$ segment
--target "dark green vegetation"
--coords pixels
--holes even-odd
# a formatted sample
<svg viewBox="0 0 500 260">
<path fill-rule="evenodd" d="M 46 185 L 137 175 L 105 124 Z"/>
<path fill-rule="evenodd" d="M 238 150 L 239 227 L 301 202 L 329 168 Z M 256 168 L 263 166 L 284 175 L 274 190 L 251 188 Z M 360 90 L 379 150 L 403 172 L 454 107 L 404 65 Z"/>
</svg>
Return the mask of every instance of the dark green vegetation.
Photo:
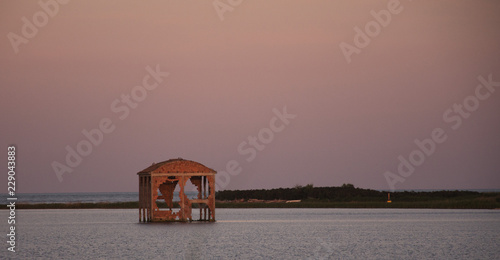
<svg viewBox="0 0 500 260">
<path fill-rule="evenodd" d="M 216 208 L 425 208 L 458 209 L 500 209 L 500 193 L 484 193 L 469 191 L 463 191 L 403 192 L 390 192 L 392 203 L 387 203 L 387 192 L 367 189 L 357 188 L 350 184 L 345 184 L 339 187 L 314 187 L 310 184 L 305 186 L 297 186 L 293 188 L 282 188 L 266 190 L 226 190 L 216 192 Z M 93 209 L 104 208 L 109 209 L 138 208 L 138 202 L 110 202 L 108 203 L 76 203 L 16 204 L 16 209 Z M 285 203 L 286 200 L 302 200 L 296 203 Z M 158 202 L 159 208 L 166 208 L 165 203 Z M 261 202 L 247 202 L 252 199 Z M 174 208 L 178 208 L 178 204 L 174 203 Z M 192 208 L 198 208 L 196 202 Z"/>
<path fill-rule="evenodd" d="M 384 202 L 345 202 L 311 201 L 302 201 L 298 203 L 277 203 L 255 202 L 216 202 L 216 208 L 417 208 L 440 209 L 496 209 L 500 208 L 500 203 L 481 200 L 467 200 L 455 201 L 451 200 L 419 202 L 394 202 L 390 203 Z"/>
<path fill-rule="evenodd" d="M 216 199 L 223 202 L 217 203 L 216 207 L 222 208 L 227 207 L 247 207 L 249 208 L 264 207 L 303 208 L 434 208 L 457 209 L 489 209 L 500 208 L 500 193 L 484 193 L 469 191 L 449 191 L 415 192 L 411 191 L 397 192 L 390 193 L 391 197 L 392 203 L 387 203 L 387 192 L 360 188 L 356 188 L 351 184 L 345 184 L 339 187 L 314 187 L 310 184 L 305 186 L 297 186 L 293 188 L 284 188 L 265 190 L 231 190 L 219 191 L 216 194 Z M 302 200 L 298 203 L 279 203 L 257 202 L 236 202 L 243 199 L 245 201 L 250 199 L 265 200 Z"/>
</svg>

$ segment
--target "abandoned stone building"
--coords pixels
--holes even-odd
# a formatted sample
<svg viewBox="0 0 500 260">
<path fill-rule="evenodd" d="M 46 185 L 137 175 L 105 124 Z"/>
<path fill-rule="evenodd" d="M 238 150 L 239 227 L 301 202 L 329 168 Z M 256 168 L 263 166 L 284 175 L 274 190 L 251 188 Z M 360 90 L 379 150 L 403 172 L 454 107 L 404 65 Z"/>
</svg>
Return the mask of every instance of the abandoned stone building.
<svg viewBox="0 0 500 260">
<path fill-rule="evenodd" d="M 193 217 L 192 207 L 194 203 L 199 209 L 199 218 L 194 220 L 207 221 L 215 221 L 215 171 L 197 162 L 178 158 L 156 163 L 137 173 L 139 177 L 139 222 L 169 221 L 193 221 Z M 196 198 L 189 199 L 186 193 L 186 183 L 191 182 L 196 188 L 198 193 Z M 178 185 L 179 189 L 179 201 L 174 202 L 174 191 Z M 159 204 L 165 206 L 163 208 L 158 206 Z M 176 209 L 175 204 L 179 204 Z M 164 200 L 165 204 L 160 203 Z"/>
</svg>

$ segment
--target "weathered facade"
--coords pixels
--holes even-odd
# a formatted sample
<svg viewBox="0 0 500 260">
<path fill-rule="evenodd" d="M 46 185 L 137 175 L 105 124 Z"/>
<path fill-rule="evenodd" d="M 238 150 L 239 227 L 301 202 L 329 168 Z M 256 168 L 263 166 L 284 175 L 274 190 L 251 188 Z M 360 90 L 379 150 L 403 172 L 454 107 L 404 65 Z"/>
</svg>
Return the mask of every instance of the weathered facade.
<svg viewBox="0 0 500 260">
<path fill-rule="evenodd" d="M 216 171 L 196 162 L 179 158 L 180 159 L 173 159 L 158 163 L 155 163 L 149 167 L 137 173 L 139 176 L 139 222 L 164 221 L 193 221 L 192 208 L 192 204 L 195 203 L 199 206 L 199 220 L 206 221 L 215 221 L 215 177 Z M 197 188 L 198 194 L 197 199 L 189 199 L 185 194 L 185 186 L 189 180 Z M 177 211 L 173 209 L 174 205 L 173 197 L 175 188 L 178 184 L 180 188 L 179 195 L 179 207 Z M 157 200 L 164 200 L 168 208 L 159 208 L 157 204 Z"/>
</svg>

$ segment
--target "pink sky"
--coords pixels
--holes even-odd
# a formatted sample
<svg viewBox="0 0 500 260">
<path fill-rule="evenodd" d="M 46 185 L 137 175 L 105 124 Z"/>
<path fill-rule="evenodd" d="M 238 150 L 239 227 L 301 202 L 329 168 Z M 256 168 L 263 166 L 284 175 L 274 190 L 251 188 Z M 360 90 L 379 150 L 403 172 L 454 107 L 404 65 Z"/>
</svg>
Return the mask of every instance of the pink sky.
<svg viewBox="0 0 500 260">
<path fill-rule="evenodd" d="M 14 144 L 17 150 L 16 173 L 17 192 L 62 192 L 137 191 L 137 172 L 156 162 L 179 157 L 199 162 L 222 173 L 229 161 L 235 160 L 241 168 L 239 175 L 231 175 L 223 189 L 245 189 L 287 187 L 311 183 L 317 186 L 337 186 L 347 182 L 363 188 L 390 189 L 384 173 L 388 171 L 398 174 L 399 155 L 407 158 L 418 148 L 413 140 L 430 138 L 434 129 L 441 128 L 448 137 L 395 189 L 467 189 L 500 188 L 500 91 L 486 92 L 489 96 L 480 101 L 456 129 L 451 128 L 457 122 L 442 117 L 446 110 L 467 100 L 473 102 L 479 75 L 500 83 L 500 1 L 399 1 L 399 13 L 392 13 L 390 19 L 358 54 L 352 54 L 350 64 L 339 46 L 342 42 L 355 46 L 355 26 L 364 30 L 366 24 L 376 22 L 370 11 L 387 10 L 389 1 L 245 1 L 219 16 L 211 1 L 74 1 L 58 5 L 59 10 L 43 24 L 35 35 L 16 45 L 10 42 L 13 34 L 23 37 L 23 17 L 43 19 L 42 8 L 37 1 L 0 1 L 0 84 L 3 100 L 1 104 L 1 146 L 5 153 L 0 166 L 7 168 L 7 146 Z M 53 167 L 53 161 L 66 165 L 66 145 L 74 149 L 85 137 L 81 131 L 97 128 L 102 118 L 109 118 L 115 131 L 103 135 L 103 140 L 59 181 Z M 157 67 L 170 74 L 154 90 L 146 90 L 147 95 L 124 119 L 109 107 L 116 100 L 121 103 L 122 94 L 130 95 L 134 88 L 141 85 L 149 67 Z M 297 115 L 262 148 L 251 161 L 237 149 L 239 145 L 268 128 L 276 110 L 282 111 L 285 106 L 289 114 Z M 7 177 L 0 178 L 0 186 L 7 187 Z"/>
</svg>

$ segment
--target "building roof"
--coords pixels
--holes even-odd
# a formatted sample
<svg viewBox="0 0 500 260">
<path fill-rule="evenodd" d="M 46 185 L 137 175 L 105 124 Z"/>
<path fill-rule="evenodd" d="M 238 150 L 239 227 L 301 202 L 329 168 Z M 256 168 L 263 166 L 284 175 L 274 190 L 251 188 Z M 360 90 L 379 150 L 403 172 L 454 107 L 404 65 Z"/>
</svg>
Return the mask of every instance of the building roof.
<svg viewBox="0 0 500 260">
<path fill-rule="evenodd" d="M 153 163 L 152 165 L 141 171 L 137 174 L 152 173 L 179 173 L 183 174 L 192 173 L 217 173 L 212 169 L 207 167 L 200 163 L 189 160 L 185 160 L 181 158 L 176 159 L 172 159 L 157 163 Z"/>
</svg>

